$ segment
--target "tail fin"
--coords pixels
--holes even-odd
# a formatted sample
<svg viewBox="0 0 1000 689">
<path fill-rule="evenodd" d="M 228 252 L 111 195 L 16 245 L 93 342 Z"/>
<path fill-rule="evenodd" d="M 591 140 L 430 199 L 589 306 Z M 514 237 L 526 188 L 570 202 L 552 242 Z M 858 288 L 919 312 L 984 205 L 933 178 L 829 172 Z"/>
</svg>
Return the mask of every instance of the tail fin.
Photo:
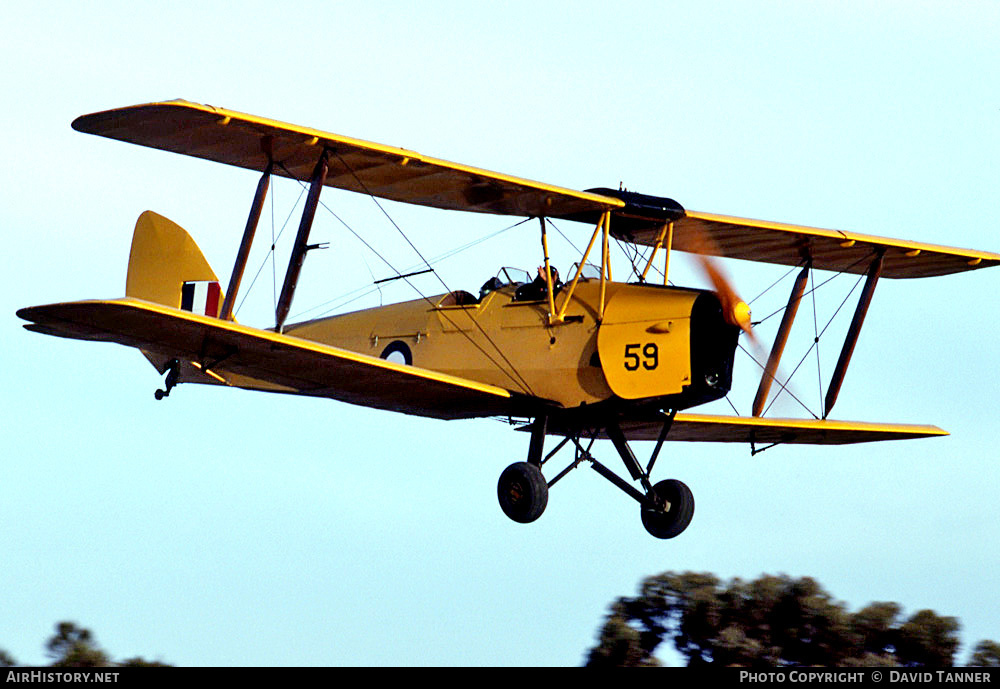
<svg viewBox="0 0 1000 689">
<path fill-rule="evenodd" d="M 166 218 L 147 210 L 137 220 L 132 242 L 126 284 L 126 296 L 217 317 L 222 307 L 223 295 L 217 277 L 195 242 L 183 228 Z"/>
<path fill-rule="evenodd" d="M 145 211 L 138 218 L 133 235 L 126 282 L 126 296 L 215 317 L 219 315 L 223 302 L 223 294 L 216 275 L 195 242 L 185 230 L 171 220 L 151 211 Z M 190 364 L 142 350 L 143 354 L 161 374 L 171 372 L 167 379 L 166 390 L 157 390 L 156 399 L 162 399 L 178 382 L 219 383 Z"/>
</svg>

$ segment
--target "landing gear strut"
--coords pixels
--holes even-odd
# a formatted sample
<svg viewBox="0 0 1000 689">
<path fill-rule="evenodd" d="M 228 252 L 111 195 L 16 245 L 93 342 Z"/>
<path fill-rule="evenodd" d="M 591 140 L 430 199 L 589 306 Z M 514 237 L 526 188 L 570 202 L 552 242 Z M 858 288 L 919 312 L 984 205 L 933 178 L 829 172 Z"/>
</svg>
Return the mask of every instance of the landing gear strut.
<svg viewBox="0 0 1000 689">
<path fill-rule="evenodd" d="M 501 474 L 498 484 L 498 497 L 502 510 L 512 520 L 521 523 L 530 523 L 539 518 L 547 505 L 548 495 L 548 485 L 541 471 L 541 466 L 544 460 L 541 456 L 547 422 L 546 417 L 541 416 L 532 424 L 528 460 L 512 464 Z"/>
<path fill-rule="evenodd" d="M 652 485 L 649 477 L 674 418 L 675 411 L 663 414 L 663 427 L 647 466 L 643 468 L 637 461 L 616 419 L 612 421 L 602 430 L 615 447 L 632 479 L 639 482 L 644 491 L 637 489 L 594 458 L 590 450 L 599 433 L 594 430 L 585 448 L 582 432 L 570 433 L 548 454 L 543 457 L 542 450 L 547 427 L 547 418 L 541 415 L 531 425 L 531 439 L 527 461 L 510 465 L 501 475 L 498 485 L 498 497 L 504 513 L 513 520 L 522 523 L 529 523 L 540 517 L 547 503 L 549 488 L 584 461 L 588 461 L 595 471 L 639 503 L 641 507 L 641 521 L 646 530 L 656 538 L 667 539 L 675 537 L 684 531 L 690 523 L 694 512 L 694 498 L 689 487 L 677 479 L 668 479 Z M 571 441 L 575 447 L 574 461 L 551 481 L 546 481 L 541 470 L 544 463 Z"/>
</svg>

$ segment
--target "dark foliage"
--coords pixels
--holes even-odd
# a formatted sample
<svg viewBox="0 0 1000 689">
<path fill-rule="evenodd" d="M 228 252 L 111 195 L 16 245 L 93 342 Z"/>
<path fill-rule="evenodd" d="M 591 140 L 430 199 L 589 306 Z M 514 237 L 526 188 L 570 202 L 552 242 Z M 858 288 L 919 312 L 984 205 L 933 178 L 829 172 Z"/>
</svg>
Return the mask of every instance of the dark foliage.
<svg viewBox="0 0 1000 689">
<path fill-rule="evenodd" d="M 711 573 L 667 573 L 644 580 L 639 596 L 615 600 L 599 634 L 598 644 L 588 653 L 587 665 L 644 666 L 660 664 L 654 653 L 662 643 L 671 643 L 690 666 L 713 664 L 759 668 L 783 666 L 880 666 L 937 667 L 952 666 L 958 645 L 959 620 L 924 609 L 904 619 L 901 606 L 890 602 L 873 602 L 853 614 L 811 578 L 764 575 L 750 582 L 736 578 L 725 583 Z M 1000 664 L 1000 644 L 981 641 L 972 657 L 972 665 Z"/>
<path fill-rule="evenodd" d="M 52 667 L 75 667 L 80 668 L 134 666 L 161 667 L 169 665 L 158 661 L 148 661 L 140 657 L 133 658 L 120 662 L 113 662 L 106 652 L 99 648 L 90 630 L 76 625 L 76 623 L 64 621 L 57 624 L 53 636 L 49 638 L 45 645 L 46 653 L 52 661 Z M 14 659 L 0 648 L 0 667 L 9 667 L 17 665 Z"/>
</svg>

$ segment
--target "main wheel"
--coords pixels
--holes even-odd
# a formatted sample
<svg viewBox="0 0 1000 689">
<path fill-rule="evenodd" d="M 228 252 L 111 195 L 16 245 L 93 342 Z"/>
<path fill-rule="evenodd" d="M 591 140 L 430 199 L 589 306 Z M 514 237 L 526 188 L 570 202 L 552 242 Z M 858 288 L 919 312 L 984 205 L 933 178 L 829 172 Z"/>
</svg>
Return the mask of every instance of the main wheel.
<svg viewBox="0 0 1000 689">
<path fill-rule="evenodd" d="M 686 484 L 678 480 L 670 479 L 658 483 L 653 487 L 653 491 L 659 499 L 669 504 L 669 508 L 665 510 L 647 505 L 643 506 L 641 514 L 642 523 L 646 530 L 656 538 L 667 539 L 675 537 L 685 530 L 693 517 L 694 509 L 694 499 L 691 491 Z"/>
<path fill-rule="evenodd" d="M 536 466 L 527 462 L 519 462 L 511 465 L 502 472 L 498 484 L 498 497 L 501 508 L 511 520 L 521 523 L 529 523 L 539 518 L 547 505 L 548 491 L 547 483 L 540 469 Z"/>
</svg>

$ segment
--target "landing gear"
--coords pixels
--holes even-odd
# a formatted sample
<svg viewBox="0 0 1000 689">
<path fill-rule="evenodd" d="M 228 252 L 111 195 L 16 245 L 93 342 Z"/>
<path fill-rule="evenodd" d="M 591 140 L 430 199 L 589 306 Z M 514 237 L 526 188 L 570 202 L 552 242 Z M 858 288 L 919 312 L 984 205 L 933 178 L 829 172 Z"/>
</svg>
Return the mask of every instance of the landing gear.
<svg viewBox="0 0 1000 689">
<path fill-rule="evenodd" d="M 512 520 L 521 523 L 530 523 L 539 518 L 547 505 L 548 495 L 548 485 L 540 469 L 534 465 L 527 462 L 519 462 L 510 465 L 501 475 L 498 484 L 498 497 L 502 510 Z"/>
<path fill-rule="evenodd" d="M 530 523 L 539 518 L 547 505 L 548 495 L 548 485 L 541 471 L 541 466 L 544 461 L 541 455 L 547 426 L 547 417 L 539 416 L 531 426 L 531 437 L 527 462 L 512 463 L 501 475 L 498 484 L 498 497 L 501 508 L 511 520 L 521 523 Z"/>
<path fill-rule="evenodd" d="M 649 477 L 676 413 L 672 411 L 662 415 L 663 426 L 647 466 L 643 468 L 637 461 L 617 420 L 612 419 L 604 428 L 590 429 L 589 442 L 584 448 L 583 432 L 556 431 L 565 437 L 553 450 L 543 457 L 542 449 L 547 429 L 548 419 L 541 415 L 530 425 L 531 439 L 527 461 L 512 464 L 501 474 L 498 484 L 498 497 L 502 509 L 509 518 L 520 523 L 530 523 L 539 518 L 547 505 L 549 488 L 584 461 L 588 461 L 594 470 L 641 505 L 641 520 L 645 529 L 656 538 L 667 539 L 676 537 L 688 527 L 694 514 L 694 498 L 689 487 L 677 479 L 667 479 L 652 486 Z M 613 443 L 632 479 L 641 483 L 642 492 L 595 459 L 589 451 L 601 432 Z M 541 470 L 542 465 L 570 441 L 575 447 L 574 461 L 551 481 L 546 481 Z"/>
<path fill-rule="evenodd" d="M 665 539 L 673 538 L 685 530 L 693 517 L 694 509 L 694 497 L 688 486 L 679 480 L 669 479 L 658 483 L 654 486 L 649 504 L 643 505 L 641 512 L 641 520 L 646 530 L 656 538 Z"/>
</svg>

